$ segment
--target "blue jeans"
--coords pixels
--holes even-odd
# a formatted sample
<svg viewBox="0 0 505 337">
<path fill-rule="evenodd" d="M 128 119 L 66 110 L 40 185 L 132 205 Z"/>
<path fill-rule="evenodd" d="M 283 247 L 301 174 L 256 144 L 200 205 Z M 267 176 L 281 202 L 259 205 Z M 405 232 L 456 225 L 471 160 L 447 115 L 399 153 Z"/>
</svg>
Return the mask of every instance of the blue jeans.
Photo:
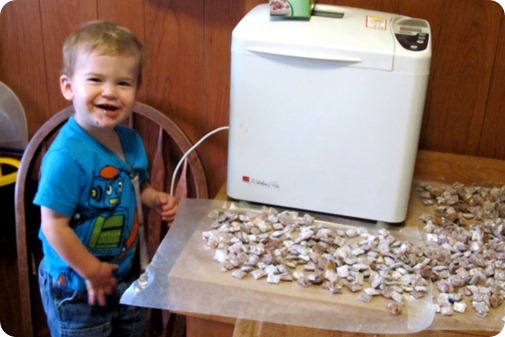
<svg viewBox="0 0 505 337">
<path fill-rule="evenodd" d="M 88 305 L 87 293 L 76 291 L 59 283 L 48 274 L 43 260 L 39 267 L 39 284 L 43 304 L 52 337 L 77 336 L 88 337 L 125 336 L 142 336 L 147 320 L 147 309 L 138 307 L 119 304 L 120 297 L 133 280 L 119 282 L 115 292 L 107 298 L 107 305 L 102 307 L 98 305 L 92 306 Z"/>
</svg>

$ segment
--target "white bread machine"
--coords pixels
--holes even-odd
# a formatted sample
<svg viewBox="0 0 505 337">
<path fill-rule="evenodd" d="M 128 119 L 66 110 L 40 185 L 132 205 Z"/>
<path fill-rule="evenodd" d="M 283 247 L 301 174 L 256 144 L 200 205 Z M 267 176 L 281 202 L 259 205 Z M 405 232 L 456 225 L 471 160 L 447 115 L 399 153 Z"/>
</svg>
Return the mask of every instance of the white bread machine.
<svg viewBox="0 0 505 337">
<path fill-rule="evenodd" d="M 310 20 L 291 20 L 270 18 L 268 4 L 256 6 L 239 23 L 232 33 L 231 64 L 230 120 L 227 179 L 227 194 L 233 198 L 264 204 L 380 221 L 397 223 L 405 220 L 411 187 L 431 60 L 431 36 L 428 21 L 399 15 L 354 8 L 317 4 Z"/>
</svg>

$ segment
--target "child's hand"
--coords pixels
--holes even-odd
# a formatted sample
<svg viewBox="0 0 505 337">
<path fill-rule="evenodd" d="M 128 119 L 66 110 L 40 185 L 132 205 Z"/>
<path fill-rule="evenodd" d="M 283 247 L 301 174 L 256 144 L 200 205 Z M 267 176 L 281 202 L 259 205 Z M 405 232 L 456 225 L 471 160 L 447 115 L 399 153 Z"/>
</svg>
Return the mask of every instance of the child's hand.
<svg viewBox="0 0 505 337">
<path fill-rule="evenodd" d="M 171 222 L 174 220 L 178 204 L 178 199 L 164 192 L 158 192 L 154 197 L 153 207 L 159 212 L 163 221 Z"/>
<path fill-rule="evenodd" d="M 116 280 L 112 273 L 119 267 L 115 264 L 111 264 L 104 262 L 100 262 L 99 267 L 95 272 L 92 277 L 86 279 L 86 286 L 88 294 L 88 304 L 93 305 L 97 304 L 101 306 L 106 306 L 106 296 L 112 294 L 116 286 Z"/>
</svg>

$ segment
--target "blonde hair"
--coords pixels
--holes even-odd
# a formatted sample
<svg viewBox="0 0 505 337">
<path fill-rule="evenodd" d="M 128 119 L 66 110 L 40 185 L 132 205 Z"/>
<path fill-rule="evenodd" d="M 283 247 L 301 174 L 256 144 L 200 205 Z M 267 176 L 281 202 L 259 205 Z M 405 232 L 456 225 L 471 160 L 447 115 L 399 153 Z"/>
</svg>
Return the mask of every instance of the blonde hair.
<svg viewBox="0 0 505 337">
<path fill-rule="evenodd" d="M 78 53 L 83 51 L 89 53 L 97 51 L 105 55 L 132 55 L 138 57 L 138 70 L 137 83 L 141 83 L 142 68 L 144 59 L 143 47 L 141 43 L 130 30 L 110 22 L 102 21 L 90 21 L 81 26 L 69 36 L 65 40 L 62 51 L 63 53 L 63 65 L 62 74 L 72 77 Z"/>
</svg>

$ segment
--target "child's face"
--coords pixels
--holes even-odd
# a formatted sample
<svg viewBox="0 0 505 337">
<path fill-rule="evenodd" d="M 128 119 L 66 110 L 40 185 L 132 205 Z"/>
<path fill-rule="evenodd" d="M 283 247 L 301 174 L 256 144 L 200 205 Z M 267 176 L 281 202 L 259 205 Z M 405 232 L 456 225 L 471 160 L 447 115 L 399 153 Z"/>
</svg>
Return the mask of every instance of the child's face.
<svg viewBox="0 0 505 337">
<path fill-rule="evenodd" d="M 60 81 L 60 87 L 63 95 L 67 100 L 72 101 L 75 109 L 75 119 L 80 126 L 87 130 L 92 130 L 98 128 L 112 128 L 125 120 L 131 113 L 136 97 L 138 82 L 137 76 L 138 72 L 138 58 L 132 55 L 120 55 L 116 56 L 104 55 L 96 51 L 87 53 L 80 51 L 75 62 L 74 72 L 71 77 L 62 74 Z"/>
</svg>

